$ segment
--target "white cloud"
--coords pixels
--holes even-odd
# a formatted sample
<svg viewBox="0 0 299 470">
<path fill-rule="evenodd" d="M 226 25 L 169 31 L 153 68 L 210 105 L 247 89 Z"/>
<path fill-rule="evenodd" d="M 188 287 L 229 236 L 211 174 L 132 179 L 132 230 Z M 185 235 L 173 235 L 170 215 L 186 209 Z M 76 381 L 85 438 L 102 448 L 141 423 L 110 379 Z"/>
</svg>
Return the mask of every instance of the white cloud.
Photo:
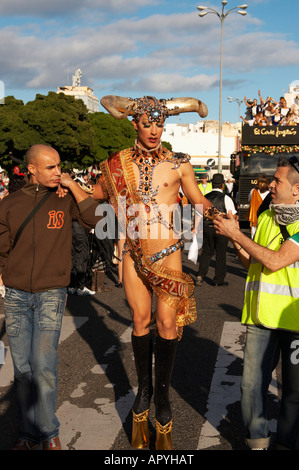
<svg viewBox="0 0 299 470">
<path fill-rule="evenodd" d="M 9 16 L 46 17 L 50 15 L 69 15 L 74 14 L 79 11 L 89 10 L 91 9 L 97 11 L 116 11 L 125 9 L 125 11 L 133 11 L 141 7 L 149 5 L 153 5 L 158 2 L 154 0 L 130 0 L 129 2 L 125 0 L 52 0 L 47 2 L 43 2 L 39 0 L 32 0 L 28 1 L 20 0 L 1 0 L 0 7 L 0 14 Z"/>
<path fill-rule="evenodd" d="M 140 91 L 149 90 L 155 93 L 158 89 L 160 93 L 180 93 L 182 89 L 189 92 L 197 92 L 205 90 L 218 85 L 219 80 L 217 75 L 208 76 L 203 74 L 187 77 L 183 75 L 175 73 L 156 73 L 136 81 L 126 82 L 119 85 L 119 89 L 128 89 L 128 84 L 133 91 Z"/>
<path fill-rule="evenodd" d="M 57 23 L 43 23 L 38 31 L 36 24 L 11 28 L 7 27 L 0 30 L 1 80 L 7 80 L 10 85 L 38 89 L 55 89 L 60 85 L 66 85 L 66 76 L 70 79 L 76 68 L 81 67 L 84 84 L 102 89 L 113 89 L 138 91 L 147 90 L 169 94 L 212 89 L 218 86 L 219 69 L 220 27 L 215 18 L 199 19 L 196 12 L 188 14 L 152 15 L 142 19 L 134 18 L 114 19 L 112 23 L 107 22 L 92 28 L 76 26 L 70 29 L 66 27 L 57 28 Z M 244 74 L 265 67 L 276 67 L 279 60 L 280 66 L 295 65 L 299 63 L 299 45 L 273 30 L 273 33 L 261 31 L 246 34 L 246 24 L 242 18 L 235 14 L 233 29 L 228 22 L 224 37 L 224 69 L 231 71 L 224 82 L 233 87 L 245 79 Z M 100 8 L 109 3 L 111 8 L 119 8 L 128 3 L 123 0 L 86 0 L 82 2 L 75 0 L 53 0 L 51 4 L 54 8 L 60 6 L 63 11 L 72 4 L 73 10 L 80 10 L 80 5 Z M 2 15 L 12 4 L 19 12 L 26 6 L 35 7 L 41 15 L 46 3 L 35 0 L 28 3 L 18 0 L 1 0 L 0 11 Z M 130 5 L 135 7 L 147 4 L 150 0 L 131 0 Z M 259 26 L 259 22 L 253 18 L 248 18 L 252 25 Z M 241 80 L 235 77 L 241 74 Z"/>
</svg>

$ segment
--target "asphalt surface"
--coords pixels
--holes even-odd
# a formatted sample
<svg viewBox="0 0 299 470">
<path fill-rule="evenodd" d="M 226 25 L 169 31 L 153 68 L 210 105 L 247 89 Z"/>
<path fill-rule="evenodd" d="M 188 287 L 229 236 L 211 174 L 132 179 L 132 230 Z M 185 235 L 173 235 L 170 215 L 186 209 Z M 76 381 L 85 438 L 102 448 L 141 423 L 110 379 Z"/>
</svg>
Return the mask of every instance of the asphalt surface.
<svg viewBox="0 0 299 470">
<path fill-rule="evenodd" d="M 59 385 L 57 405 L 58 415 L 61 425 L 61 439 L 65 450 L 94 450 L 131 451 L 130 440 L 132 421 L 130 412 L 137 386 L 135 370 L 130 340 L 131 317 L 123 289 L 115 286 L 117 280 L 116 273 L 110 273 L 105 285 L 112 291 L 89 296 L 69 295 L 64 320 L 79 323 L 59 345 Z M 215 450 L 245 450 L 243 425 L 240 412 L 239 391 L 239 382 L 242 372 L 242 358 L 237 351 L 242 349 L 244 334 L 239 332 L 246 273 L 239 262 L 230 243 L 227 250 L 227 276 L 228 286 L 213 287 L 214 265 L 212 261 L 208 275 L 203 285 L 194 287 L 198 311 L 197 321 L 184 329 L 184 334 L 177 351 L 170 392 L 174 419 L 173 436 L 176 451 Z M 0 450 L 10 449 L 17 439 L 18 418 L 14 387 L 12 383 L 4 383 L 2 374 L 4 369 L 0 369 Z M 236 348 L 237 354 L 223 367 L 217 368 L 217 361 L 222 348 L 221 343 L 224 330 L 233 333 L 235 327 L 237 331 L 237 340 L 226 348 L 224 360 L 230 348 Z M 3 299 L 0 303 L 0 340 L 8 346 L 3 315 Z M 197 266 L 188 261 L 185 250 L 183 256 L 184 271 L 196 278 Z M 153 405 L 150 411 L 150 430 L 152 434 L 150 449 L 154 449 L 155 428 Z M 212 385 L 217 372 L 225 374 L 220 387 Z M 273 412 L 276 412 L 277 400 L 273 397 Z M 216 417 L 214 424 L 209 417 L 212 411 Z M 233 395 L 232 389 L 237 397 L 227 401 L 227 396 Z M 213 424 L 213 434 L 209 435 L 208 426 Z M 224 413 L 220 407 L 226 402 Z M 202 434 L 209 436 L 202 440 Z M 214 393 L 217 401 L 212 400 Z"/>
</svg>

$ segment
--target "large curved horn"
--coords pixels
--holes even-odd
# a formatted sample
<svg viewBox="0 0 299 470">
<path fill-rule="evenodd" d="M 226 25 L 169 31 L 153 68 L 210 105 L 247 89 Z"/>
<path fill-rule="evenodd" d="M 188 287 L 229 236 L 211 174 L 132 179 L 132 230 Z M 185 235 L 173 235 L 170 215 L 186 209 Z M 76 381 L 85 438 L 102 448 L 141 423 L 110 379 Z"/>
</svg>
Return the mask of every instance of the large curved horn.
<svg viewBox="0 0 299 470">
<path fill-rule="evenodd" d="M 208 114 L 208 109 L 206 105 L 201 101 L 195 98 L 189 97 L 183 97 L 181 98 L 175 98 L 171 100 L 166 100 L 166 105 L 170 116 L 171 115 L 177 115 L 181 113 L 190 112 L 197 112 L 201 118 L 205 118 Z"/>
<path fill-rule="evenodd" d="M 118 119 L 125 119 L 130 115 L 134 115 L 134 110 L 136 107 L 136 101 L 129 98 L 119 96 L 111 95 L 105 95 L 100 101 L 101 105 L 114 117 Z"/>
<path fill-rule="evenodd" d="M 100 101 L 102 106 L 114 117 L 118 119 L 124 119 L 135 114 L 138 104 L 138 100 L 134 100 L 130 98 L 112 95 L 105 95 Z M 180 98 L 176 98 L 169 100 L 163 100 L 168 112 L 168 115 L 177 115 L 181 113 L 192 112 L 197 112 L 202 119 L 208 115 L 208 108 L 203 102 L 195 98 L 189 97 L 184 97 Z"/>
</svg>

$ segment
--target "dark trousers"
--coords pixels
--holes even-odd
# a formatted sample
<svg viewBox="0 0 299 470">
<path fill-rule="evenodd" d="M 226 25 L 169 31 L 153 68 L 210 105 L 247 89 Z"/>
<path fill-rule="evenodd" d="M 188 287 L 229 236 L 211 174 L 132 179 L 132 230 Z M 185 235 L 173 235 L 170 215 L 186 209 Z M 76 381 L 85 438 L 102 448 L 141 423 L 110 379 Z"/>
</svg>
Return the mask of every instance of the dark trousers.
<svg viewBox="0 0 299 470">
<path fill-rule="evenodd" d="M 200 258 L 198 276 L 204 277 L 208 272 L 209 266 L 214 253 L 216 254 L 215 275 L 214 279 L 216 283 L 221 283 L 224 281 L 226 274 L 226 251 L 228 242 L 227 238 L 221 235 L 216 234 L 214 227 L 204 226 L 203 233 L 203 243 L 202 252 Z"/>
</svg>

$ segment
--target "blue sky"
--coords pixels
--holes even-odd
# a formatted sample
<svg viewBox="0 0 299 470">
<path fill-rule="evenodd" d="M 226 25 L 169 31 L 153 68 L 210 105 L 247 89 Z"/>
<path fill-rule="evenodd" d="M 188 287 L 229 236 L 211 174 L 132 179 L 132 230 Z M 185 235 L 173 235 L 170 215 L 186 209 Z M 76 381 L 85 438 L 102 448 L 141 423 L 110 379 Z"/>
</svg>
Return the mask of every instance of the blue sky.
<svg viewBox="0 0 299 470">
<path fill-rule="evenodd" d="M 221 11 L 221 0 L 206 1 L 176 0 L 55 0 L 48 2 L 37 0 L 0 0 L 0 79 L 5 85 L 5 95 L 12 95 L 26 102 L 35 98 L 36 93 L 46 94 L 50 91 L 57 91 L 57 87 L 71 84 L 72 76 L 78 67 L 82 72 L 82 85 L 90 86 L 99 99 L 105 94 L 115 94 L 134 98 L 148 94 L 161 98 L 191 96 L 203 100 L 209 108 L 209 119 L 218 119 L 219 107 L 220 21 L 215 15 L 210 14 L 199 19 L 197 8 L 199 4 Z M 298 24 L 299 2 L 295 0 L 247 0 L 248 14 L 244 17 L 235 13 L 229 14 L 224 23 L 223 106 L 222 120 L 236 122 L 238 115 L 238 104 L 228 102 L 227 96 L 240 99 L 257 97 L 259 88 L 264 99 L 270 95 L 276 99 L 288 91 L 290 83 L 299 79 L 299 47 Z M 192 114 L 186 114 L 173 119 L 181 123 L 196 122 L 198 117 Z M 228 0 L 226 11 L 244 3 L 234 0 Z M 241 104 L 241 114 L 245 114 L 245 105 Z"/>
</svg>

